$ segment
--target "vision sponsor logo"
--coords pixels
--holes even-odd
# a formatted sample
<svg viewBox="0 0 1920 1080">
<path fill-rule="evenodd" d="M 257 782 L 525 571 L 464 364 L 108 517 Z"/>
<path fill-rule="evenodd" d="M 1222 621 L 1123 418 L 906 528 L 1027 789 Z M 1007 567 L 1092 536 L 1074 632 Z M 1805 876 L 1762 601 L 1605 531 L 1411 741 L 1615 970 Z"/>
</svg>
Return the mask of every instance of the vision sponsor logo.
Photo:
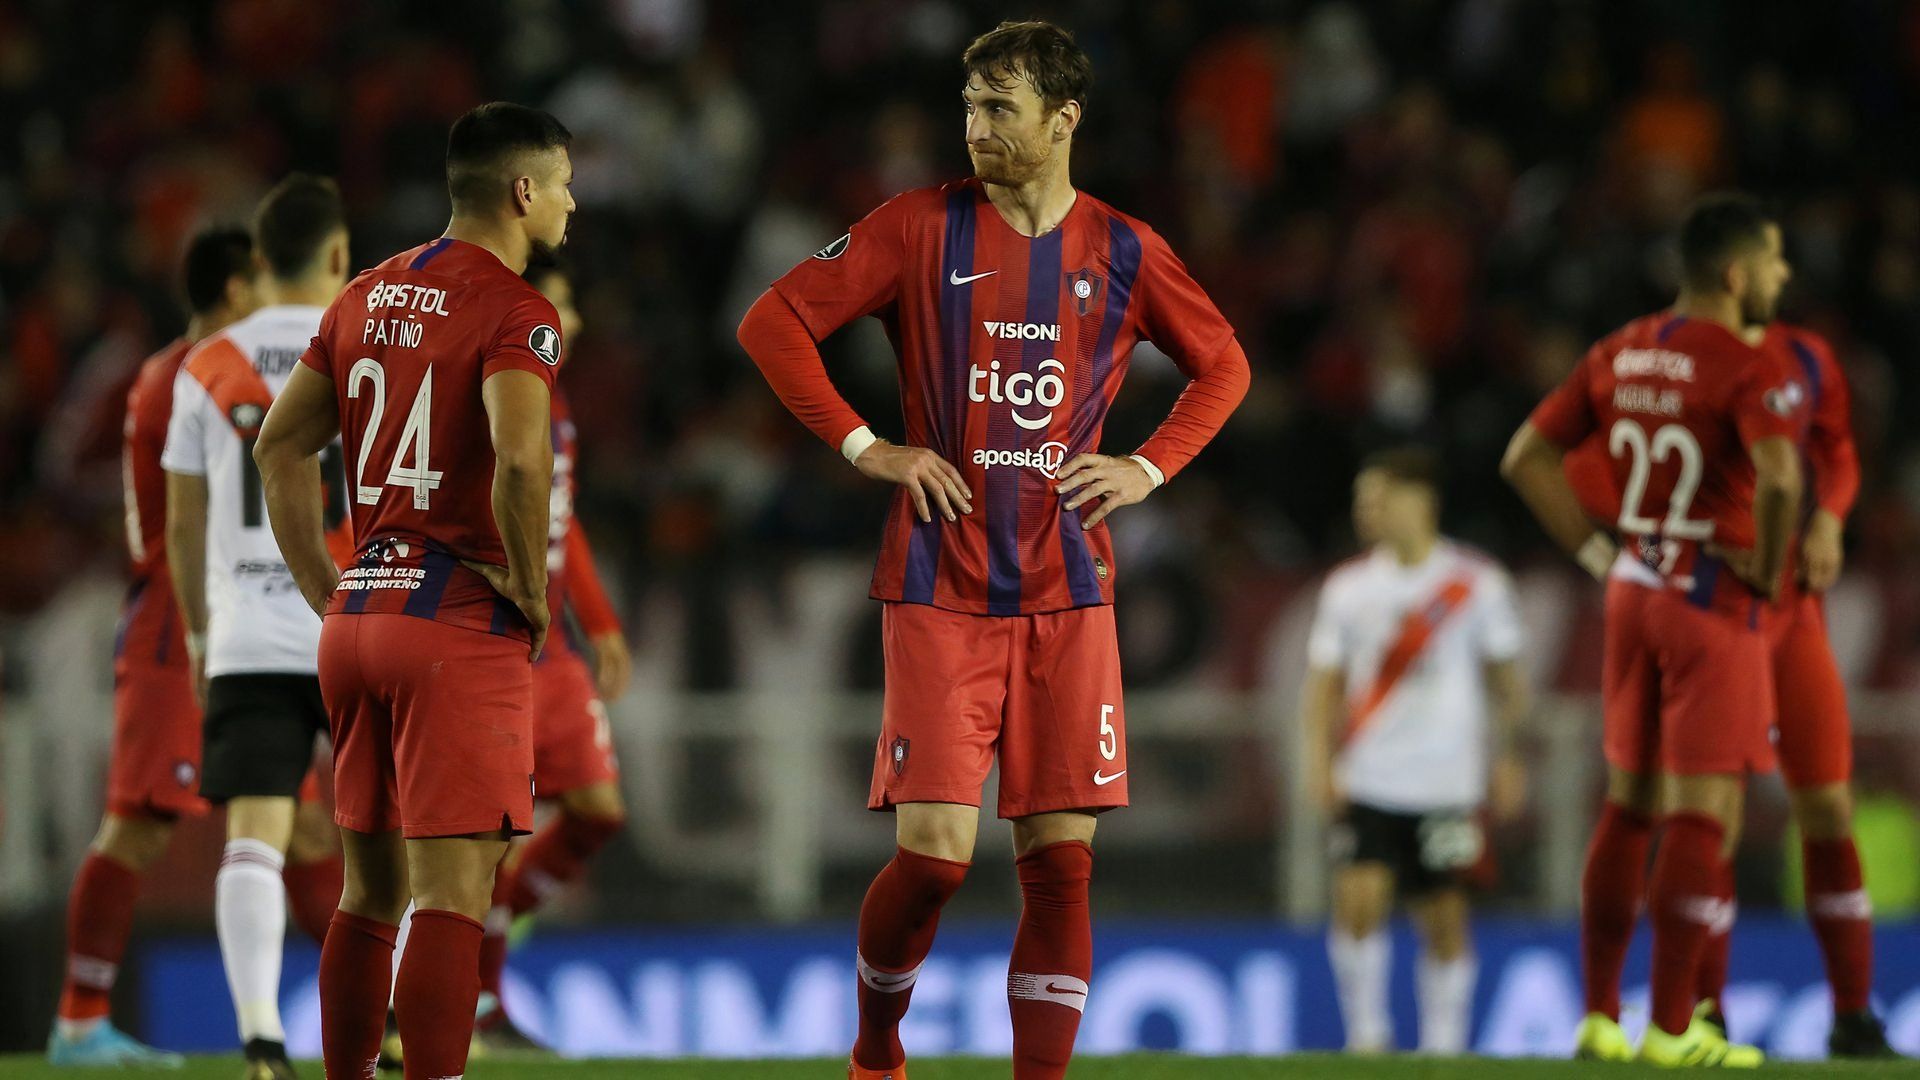
<svg viewBox="0 0 1920 1080">
<path fill-rule="evenodd" d="M 384 308 L 436 314 L 443 317 L 449 315 L 445 305 L 447 297 L 446 291 L 438 288 L 410 283 L 387 283 L 382 279 L 374 284 L 368 292 L 367 307 L 370 312 Z"/>
<path fill-rule="evenodd" d="M 1639 377 L 1655 377 L 1690 382 L 1695 378 L 1695 359 L 1687 354 L 1662 349 L 1628 349 L 1616 354 L 1613 361 L 1613 373 L 1618 380 Z"/>
<path fill-rule="evenodd" d="M 977 449 L 973 455 L 972 461 L 986 472 L 995 467 L 1034 468 L 1050 479 L 1055 477 L 1059 468 L 1065 462 L 1068 448 L 1060 442 L 1051 441 L 1036 449 Z"/>
<path fill-rule="evenodd" d="M 1060 340 L 1060 328 L 1058 324 L 1043 324 L 1027 322 L 1011 322 L 983 321 L 982 325 L 989 337 L 1010 340 L 1041 340 L 1056 342 Z"/>
<path fill-rule="evenodd" d="M 1052 421 L 1054 409 L 1064 401 L 1066 387 L 1063 376 L 1066 366 L 1055 358 L 1040 361 L 1038 374 L 1018 370 L 1002 380 L 1000 360 L 991 361 L 987 369 L 971 364 L 969 372 L 968 394 L 971 401 L 1011 405 L 1011 417 L 1017 425 L 1028 431 L 1044 430 Z M 1036 407 L 1048 410 L 1038 417 L 1026 415 L 1021 410 Z"/>
</svg>

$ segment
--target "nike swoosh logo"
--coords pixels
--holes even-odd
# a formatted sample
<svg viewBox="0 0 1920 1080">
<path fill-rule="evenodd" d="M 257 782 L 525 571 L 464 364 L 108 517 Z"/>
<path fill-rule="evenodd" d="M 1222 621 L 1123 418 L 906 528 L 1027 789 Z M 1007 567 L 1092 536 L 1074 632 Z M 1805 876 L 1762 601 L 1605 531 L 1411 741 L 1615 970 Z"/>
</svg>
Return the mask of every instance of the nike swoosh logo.
<svg viewBox="0 0 1920 1080">
<path fill-rule="evenodd" d="M 1097 770 L 1092 779 L 1097 786 L 1103 786 L 1116 780 L 1125 775 L 1128 770 L 1123 770 L 1111 775 L 1106 775 L 1102 772 Z"/>
<path fill-rule="evenodd" d="M 1044 992 L 1065 995 L 1071 995 L 1085 997 L 1086 993 L 1081 990 L 1070 987 L 1062 987 L 1050 982 L 1044 988 Z"/>
<path fill-rule="evenodd" d="M 957 269 L 950 272 L 949 283 L 954 286 L 959 286 L 996 274 L 998 270 L 985 272 L 964 277 L 960 276 Z"/>
</svg>

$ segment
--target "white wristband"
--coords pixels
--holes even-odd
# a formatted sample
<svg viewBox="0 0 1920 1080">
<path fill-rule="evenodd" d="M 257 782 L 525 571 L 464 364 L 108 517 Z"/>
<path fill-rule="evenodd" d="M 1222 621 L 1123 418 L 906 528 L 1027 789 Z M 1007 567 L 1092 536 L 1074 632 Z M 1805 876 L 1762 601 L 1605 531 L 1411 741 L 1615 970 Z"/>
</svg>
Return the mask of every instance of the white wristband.
<svg viewBox="0 0 1920 1080">
<path fill-rule="evenodd" d="M 1157 466 L 1145 457 L 1137 453 L 1128 456 L 1132 460 L 1139 464 L 1147 474 L 1152 482 L 1153 488 L 1157 488 L 1165 483 L 1165 476 Z"/>
<path fill-rule="evenodd" d="M 1598 581 L 1605 581 L 1618 554 L 1618 545 L 1606 534 L 1596 531 L 1585 542 L 1575 556 L 1579 565 Z"/>
<path fill-rule="evenodd" d="M 843 440 L 840 451 L 849 464 L 855 462 L 860 455 L 879 440 L 871 431 L 868 426 L 863 425 L 849 433 Z"/>
</svg>

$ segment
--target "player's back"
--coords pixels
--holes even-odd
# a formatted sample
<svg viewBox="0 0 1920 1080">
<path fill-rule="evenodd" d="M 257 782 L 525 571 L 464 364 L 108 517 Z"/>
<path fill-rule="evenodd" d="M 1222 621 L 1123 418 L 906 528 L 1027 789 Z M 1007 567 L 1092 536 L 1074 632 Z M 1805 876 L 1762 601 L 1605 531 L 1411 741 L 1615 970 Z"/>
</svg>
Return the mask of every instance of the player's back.
<svg viewBox="0 0 1920 1080">
<path fill-rule="evenodd" d="M 269 527 L 259 472 L 252 459 L 252 447 L 267 412 L 319 324 L 324 309 L 305 305 L 273 305 L 259 310 L 201 341 L 188 353 L 175 382 L 173 406 L 163 464 L 170 471 L 205 477 L 208 626 L 207 669 L 210 675 L 245 673 L 295 673 L 312 671 L 320 626 L 301 598 Z M 337 516 L 327 524 L 337 530 L 345 524 Z"/>
<path fill-rule="evenodd" d="M 1593 346 L 1569 380 L 1536 411 L 1535 423 L 1548 438 L 1568 448 L 1594 438 L 1606 458 L 1615 523 L 1624 543 L 1649 573 L 1648 581 L 1684 591 L 1697 604 L 1741 611 L 1754 594 L 1707 551 L 1709 545 L 1746 550 L 1756 542 L 1752 508 L 1756 476 L 1748 448 L 1763 437 L 1793 436 L 1805 410 L 1806 390 L 1797 378 L 1718 323 L 1663 313 L 1635 320 Z M 1586 498 L 1590 507 L 1610 500 Z"/>
<path fill-rule="evenodd" d="M 550 384 L 561 353 L 558 319 L 547 300 L 484 248 L 446 237 L 395 256 L 352 281 L 329 311 L 305 361 L 334 381 L 359 555 L 342 579 L 330 612 L 395 611 L 500 633 L 525 633 L 520 615 L 460 559 L 505 566 L 506 556 L 492 510 L 494 456 L 481 385 L 494 373 L 510 369 L 530 371 Z"/>
</svg>

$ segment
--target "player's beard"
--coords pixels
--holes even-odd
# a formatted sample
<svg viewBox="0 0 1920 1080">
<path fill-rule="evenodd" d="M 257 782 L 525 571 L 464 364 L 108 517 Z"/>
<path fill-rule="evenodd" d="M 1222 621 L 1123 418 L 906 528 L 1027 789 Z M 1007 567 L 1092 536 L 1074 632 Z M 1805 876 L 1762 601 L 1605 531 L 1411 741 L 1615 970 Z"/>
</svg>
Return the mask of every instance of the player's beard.
<svg viewBox="0 0 1920 1080">
<path fill-rule="evenodd" d="M 1766 297 L 1756 292 L 1750 292 L 1741 299 L 1741 314 L 1746 325 L 1750 327 L 1763 327 L 1772 322 L 1777 315 L 1778 297 Z"/>
<path fill-rule="evenodd" d="M 1025 148 L 1016 144 L 996 148 L 1000 152 L 984 157 L 974 156 L 975 175 L 985 183 L 1004 186 L 1017 186 L 1031 181 L 1043 175 L 1050 161 L 1053 148 L 1051 142 L 1043 138 Z"/>
</svg>

